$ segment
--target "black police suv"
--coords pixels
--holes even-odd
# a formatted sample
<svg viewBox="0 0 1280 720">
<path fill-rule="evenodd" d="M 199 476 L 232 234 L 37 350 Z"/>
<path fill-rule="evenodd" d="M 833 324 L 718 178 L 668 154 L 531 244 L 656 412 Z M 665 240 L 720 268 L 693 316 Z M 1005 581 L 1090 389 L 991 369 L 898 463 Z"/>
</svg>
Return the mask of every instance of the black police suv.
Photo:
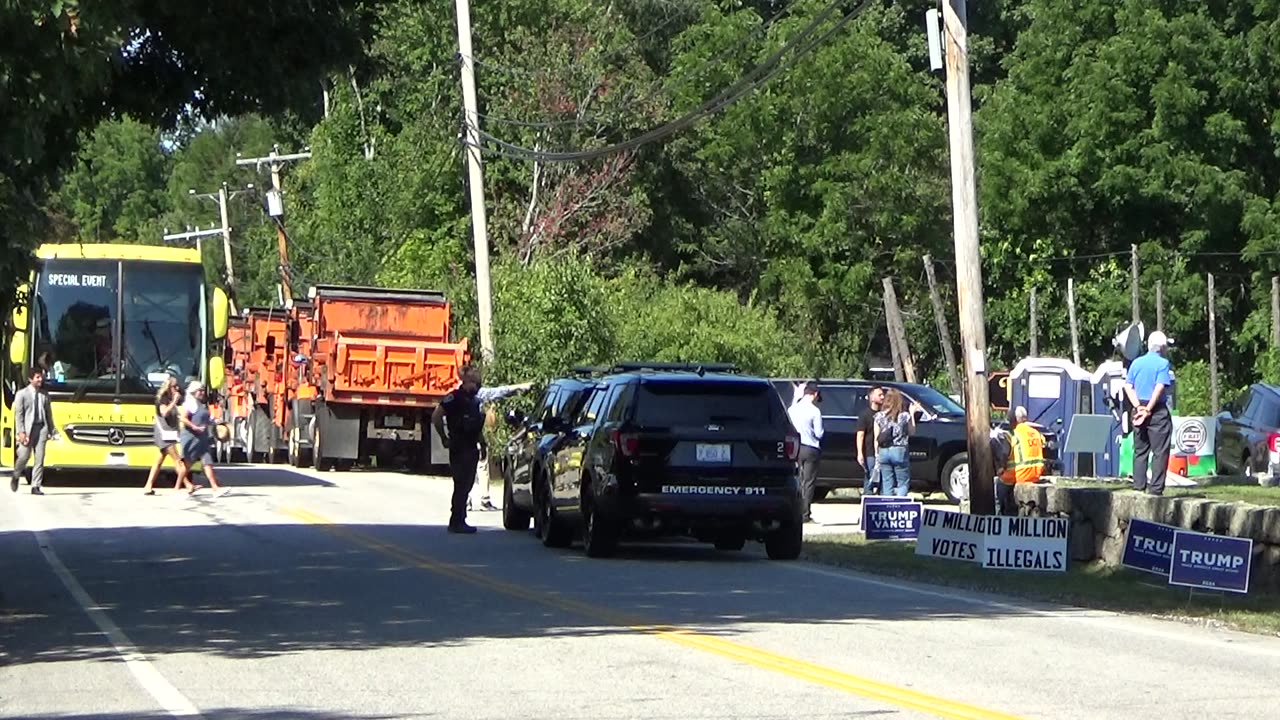
<svg viewBox="0 0 1280 720">
<path fill-rule="evenodd" d="M 732 366 L 634 363 L 612 367 L 598 378 L 596 387 L 561 439 L 551 441 L 539 475 L 531 478 L 535 528 L 546 546 L 568 546 L 579 532 L 588 557 L 611 556 L 622 539 L 686 535 L 728 551 L 742 549 L 748 539 L 763 542 L 770 559 L 795 559 L 801 552 L 803 531 L 795 463 L 800 443 L 777 393 L 767 379 L 737 375 Z"/>
<path fill-rule="evenodd" d="M 533 495 L 533 480 L 545 476 L 548 459 L 569 430 L 596 386 L 589 369 L 575 368 L 574 376 L 555 379 L 549 383 L 539 402 L 528 417 L 512 409 L 505 419 L 514 432 L 498 460 L 504 487 L 502 510 L 504 527 L 509 530 L 527 530 L 534 512 Z"/>
</svg>

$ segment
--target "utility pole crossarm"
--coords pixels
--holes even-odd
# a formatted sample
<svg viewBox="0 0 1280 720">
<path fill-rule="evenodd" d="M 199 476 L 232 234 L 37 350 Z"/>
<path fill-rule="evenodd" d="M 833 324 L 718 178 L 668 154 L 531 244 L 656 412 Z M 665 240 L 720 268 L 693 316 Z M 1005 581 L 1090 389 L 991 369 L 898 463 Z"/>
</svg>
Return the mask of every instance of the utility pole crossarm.
<svg viewBox="0 0 1280 720">
<path fill-rule="evenodd" d="M 308 151 L 282 154 L 278 152 L 278 145 L 266 157 L 244 158 L 237 158 L 236 162 L 237 166 L 253 166 L 259 170 L 264 163 L 268 166 L 271 175 L 272 189 L 279 204 L 278 212 L 272 207 L 270 197 L 268 201 L 268 213 L 275 219 L 277 233 L 278 251 L 280 262 L 280 286 L 285 307 L 291 307 L 293 299 L 293 292 L 289 275 L 289 267 L 287 237 L 284 229 L 283 194 L 280 173 L 286 163 L 312 158 L 312 153 Z"/>
</svg>

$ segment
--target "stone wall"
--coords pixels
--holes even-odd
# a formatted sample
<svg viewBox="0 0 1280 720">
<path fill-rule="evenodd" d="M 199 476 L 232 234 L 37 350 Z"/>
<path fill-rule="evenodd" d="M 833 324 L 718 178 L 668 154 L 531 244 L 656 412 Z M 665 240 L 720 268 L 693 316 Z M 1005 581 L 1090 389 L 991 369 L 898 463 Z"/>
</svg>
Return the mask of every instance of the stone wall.
<svg viewBox="0 0 1280 720">
<path fill-rule="evenodd" d="M 1239 502 L 1227 502 L 1191 497 L 1155 497 L 1128 490 L 1071 487 L 1051 484 L 1021 484 L 1014 488 L 1020 514 L 1035 516 L 1065 516 L 1071 518 L 1070 552 L 1073 561 L 1082 562 L 1100 560 L 1111 566 L 1120 567 L 1129 521 L 1133 518 L 1175 526 L 1198 532 L 1218 534 L 1252 539 L 1254 543 L 1250 585 L 1250 592 L 1280 593 L 1280 507 L 1265 507 Z"/>
</svg>

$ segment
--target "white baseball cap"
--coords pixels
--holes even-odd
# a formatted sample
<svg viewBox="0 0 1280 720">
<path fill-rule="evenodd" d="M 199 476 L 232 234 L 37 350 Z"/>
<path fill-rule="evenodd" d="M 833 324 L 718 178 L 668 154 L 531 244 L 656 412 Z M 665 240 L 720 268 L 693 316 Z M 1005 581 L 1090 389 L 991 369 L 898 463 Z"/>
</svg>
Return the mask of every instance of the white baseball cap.
<svg viewBox="0 0 1280 720">
<path fill-rule="evenodd" d="M 1172 344 L 1172 341 L 1162 332 L 1157 330 L 1152 332 L 1148 338 L 1147 345 L 1149 350 L 1154 350 L 1158 348 L 1165 348 Z"/>
</svg>

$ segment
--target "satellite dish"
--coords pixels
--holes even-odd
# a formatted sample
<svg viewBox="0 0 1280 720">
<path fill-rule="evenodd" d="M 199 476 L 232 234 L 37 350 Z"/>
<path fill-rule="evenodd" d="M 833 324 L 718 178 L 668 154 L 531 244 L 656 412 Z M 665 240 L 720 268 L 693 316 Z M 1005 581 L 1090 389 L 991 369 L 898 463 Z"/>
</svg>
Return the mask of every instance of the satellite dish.
<svg viewBox="0 0 1280 720">
<path fill-rule="evenodd" d="M 1140 356 L 1143 352 L 1146 335 L 1144 326 L 1140 321 L 1129 325 L 1120 331 L 1113 339 L 1113 345 L 1127 363 Z"/>
</svg>

